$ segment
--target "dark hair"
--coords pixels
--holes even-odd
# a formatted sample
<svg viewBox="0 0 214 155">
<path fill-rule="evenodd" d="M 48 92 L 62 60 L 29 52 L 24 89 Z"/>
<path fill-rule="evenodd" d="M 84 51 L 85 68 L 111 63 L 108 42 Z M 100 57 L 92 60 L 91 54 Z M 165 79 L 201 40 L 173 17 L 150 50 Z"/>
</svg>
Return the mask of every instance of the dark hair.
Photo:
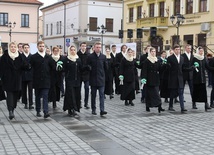
<svg viewBox="0 0 214 155">
<path fill-rule="evenodd" d="M 37 43 L 37 47 L 39 44 L 45 44 L 44 41 L 38 41 Z"/>
<path fill-rule="evenodd" d="M 127 49 L 127 46 L 125 44 L 121 46 L 121 52 L 123 48 L 125 45 Z"/>
<path fill-rule="evenodd" d="M 18 47 L 21 45 L 23 48 L 23 44 L 21 42 L 20 44 L 19 42 Z"/>
<path fill-rule="evenodd" d="M 115 43 L 114 45 L 111 46 L 111 48 L 116 47 Z"/>
<path fill-rule="evenodd" d="M 163 50 L 162 49 L 161 54 L 166 53 L 166 52 L 167 51 Z"/>
<path fill-rule="evenodd" d="M 177 48 L 180 48 L 180 45 L 176 44 L 173 46 L 173 50 Z"/>
<path fill-rule="evenodd" d="M 28 43 L 26 43 L 21 46 L 24 48 L 26 46 L 30 47 Z"/>
<path fill-rule="evenodd" d="M 81 47 L 82 44 L 86 44 L 86 42 L 81 42 L 80 45 Z"/>
<path fill-rule="evenodd" d="M 53 52 L 56 48 L 59 52 L 59 47 L 56 47 L 56 46 L 52 48 L 52 50 Z"/>
</svg>

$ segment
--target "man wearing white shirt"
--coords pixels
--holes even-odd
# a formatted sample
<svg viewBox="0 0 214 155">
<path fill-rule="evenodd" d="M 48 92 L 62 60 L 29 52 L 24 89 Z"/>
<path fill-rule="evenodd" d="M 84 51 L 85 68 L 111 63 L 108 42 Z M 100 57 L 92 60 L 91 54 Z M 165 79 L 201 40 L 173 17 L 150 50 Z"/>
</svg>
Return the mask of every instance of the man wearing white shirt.
<svg viewBox="0 0 214 155">
<path fill-rule="evenodd" d="M 185 83 L 188 82 L 190 92 L 191 96 L 192 99 L 193 80 L 192 82 L 193 78 L 193 70 L 189 71 L 188 68 L 190 68 L 192 64 L 193 58 L 193 56 L 191 52 L 192 46 L 188 44 L 185 47 L 185 51 L 182 55 L 184 59 L 184 63 L 183 68 L 184 69 L 183 73 L 184 89 L 185 87 Z M 192 107 L 193 109 L 197 109 L 197 108 L 195 103 L 191 103 L 193 104 Z"/>
</svg>

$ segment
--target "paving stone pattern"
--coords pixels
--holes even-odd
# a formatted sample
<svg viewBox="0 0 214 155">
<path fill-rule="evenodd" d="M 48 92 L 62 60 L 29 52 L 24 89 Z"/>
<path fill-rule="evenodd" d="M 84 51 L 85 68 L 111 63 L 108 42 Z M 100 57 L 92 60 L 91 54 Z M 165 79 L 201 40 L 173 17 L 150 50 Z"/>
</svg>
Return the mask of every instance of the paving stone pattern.
<svg viewBox="0 0 214 155">
<path fill-rule="evenodd" d="M 62 109 L 63 103 L 63 98 L 57 105 L 57 107 L 54 111 L 50 103 L 50 110 L 51 118 L 47 119 L 37 118 L 35 110 L 29 110 L 25 109 L 23 104 L 19 102 L 15 112 L 15 119 L 11 121 L 8 118 L 8 113 L 5 101 L 0 101 L 0 155 L 26 155 L 30 154 L 34 155 L 51 155 L 55 154 L 64 155 L 170 155 L 174 154 L 183 155 L 210 155 L 214 154 L 214 109 L 208 112 L 204 111 L 204 103 L 197 103 L 198 110 L 191 109 L 191 98 L 189 95 L 189 89 L 186 85 L 185 94 L 185 105 L 188 110 L 187 114 L 181 114 L 179 104 L 175 103 L 176 112 L 168 112 L 168 103 L 163 103 L 163 107 L 167 110 L 159 115 L 157 108 L 152 108 L 150 113 L 145 111 L 145 104 L 140 103 L 140 94 L 136 94 L 136 99 L 134 100 L 135 106 L 124 106 L 124 102 L 119 100 L 120 96 L 116 95 L 111 101 L 106 95 L 105 108 L 108 113 L 105 117 L 95 116 L 91 115 L 91 109 L 81 109 L 81 113 L 74 118 L 67 115 Z M 207 87 L 208 95 L 210 95 L 210 88 Z M 99 109 L 99 103 L 96 108 Z"/>
</svg>

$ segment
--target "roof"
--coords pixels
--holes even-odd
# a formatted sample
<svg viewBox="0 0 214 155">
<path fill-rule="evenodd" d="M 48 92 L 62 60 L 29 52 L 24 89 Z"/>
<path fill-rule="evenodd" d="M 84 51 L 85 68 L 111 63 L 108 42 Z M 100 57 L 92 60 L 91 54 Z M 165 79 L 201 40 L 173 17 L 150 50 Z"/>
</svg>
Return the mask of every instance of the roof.
<svg viewBox="0 0 214 155">
<path fill-rule="evenodd" d="M 0 0 L 0 2 L 13 3 L 19 3 L 30 4 L 43 5 L 43 3 L 37 0 Z"/>
<path fill-rule="evenodd" d="M 57 2 L 45 7 L 44 7 L 39 10 L 45 10 L 43 9 L 52 8 L 50 7 L 55 6 L 59 4 L 64 4 L 62 3 L 69 1 L 67 0 L 63 0 L 58 2 Z"/>
</svg>

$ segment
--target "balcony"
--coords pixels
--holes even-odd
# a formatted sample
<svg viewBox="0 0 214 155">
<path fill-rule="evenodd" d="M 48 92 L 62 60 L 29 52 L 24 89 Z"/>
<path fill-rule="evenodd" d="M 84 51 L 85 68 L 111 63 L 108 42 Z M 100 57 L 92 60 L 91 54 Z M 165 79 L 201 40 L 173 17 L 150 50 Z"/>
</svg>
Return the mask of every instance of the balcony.
<svg viewBox="0 0 214 155">
<path fill-rule="evenodd" d="M 168 17 L 149 17 L 145 18 L 142 18 L 137 20 L 137 26 L 138 28 L 145 27 L 168 27 Z"/>
</svg>

